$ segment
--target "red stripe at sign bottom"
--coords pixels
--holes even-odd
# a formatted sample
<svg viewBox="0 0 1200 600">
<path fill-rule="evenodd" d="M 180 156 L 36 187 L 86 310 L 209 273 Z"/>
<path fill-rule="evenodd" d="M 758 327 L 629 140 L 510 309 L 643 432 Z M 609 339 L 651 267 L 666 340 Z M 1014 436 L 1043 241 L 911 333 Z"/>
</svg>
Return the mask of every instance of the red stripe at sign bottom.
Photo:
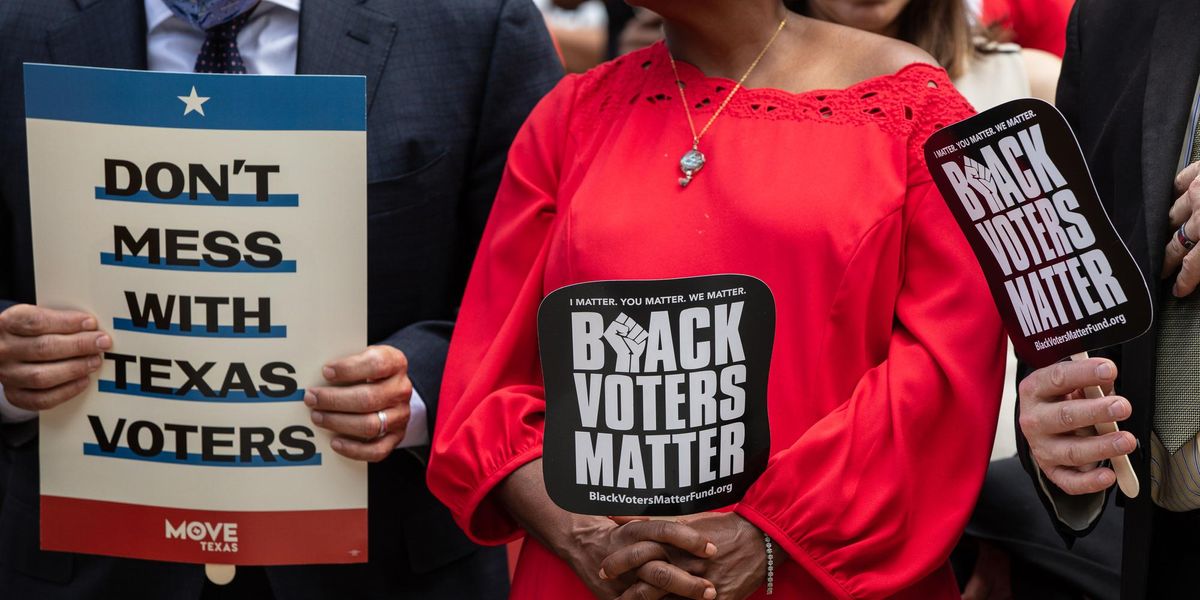
<svg viewBox="0 0 1200 600">
<path fill-rule="evenodd" d="M 367 562 L 367 509 L 261 512 L 192 510 L 48 496 L 41 498 L 41 546 L 43 550 L 61 551 L 177 562 L 246 565 L 272 565 Z"/>
</svg>

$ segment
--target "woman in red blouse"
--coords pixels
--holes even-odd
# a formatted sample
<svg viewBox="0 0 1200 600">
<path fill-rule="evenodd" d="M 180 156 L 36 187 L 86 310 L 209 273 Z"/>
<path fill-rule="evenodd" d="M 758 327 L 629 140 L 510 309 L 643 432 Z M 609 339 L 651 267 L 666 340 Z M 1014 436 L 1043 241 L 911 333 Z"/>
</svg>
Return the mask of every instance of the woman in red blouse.
<svg viewBox="0 0 1200 600">
<path fill-rule="evenodd" d="M 999 403 L 1005 346 L 999 320 L 971 251 L 926 171 L 921 145 L 930 133 L 973 113 L 929 55 L 901 42 L 787 13 L 779 0 L 639 0 L 666 19 L 666 41 L 565 80 L 536 108 L 512 147 L 507 168 L 470 280 L 450 352 L 429 471 L 429 485 L 474 540 L 495 545 L 527 535 L 513 583 L 513 598 L 646 597 L 741 598 L 765 595 L 764 533 L 775 539 L 774 592 L 783 598 L 959 598 L 946 558 L 968 518 L 988 463 Z M 540 468 L 545 405 L 535 320 L 541 298 L 562 286 L 595 280 L 672 278 L 723 273 L 753 275 L 769 285 L 779 309 L 768 389 L 772 457 L 765 472 L 736 507 L 681 524 L 662 521 L 621 526 L 606 518 L 567 513 L 548 499 Z M 697 132 L 712 116 L 783 22 L 782 34 L 698 143 L 708 162 L 682 187 L 679 160 L 694 142 L 668 53 L 674 54 Z"/>
</svg>

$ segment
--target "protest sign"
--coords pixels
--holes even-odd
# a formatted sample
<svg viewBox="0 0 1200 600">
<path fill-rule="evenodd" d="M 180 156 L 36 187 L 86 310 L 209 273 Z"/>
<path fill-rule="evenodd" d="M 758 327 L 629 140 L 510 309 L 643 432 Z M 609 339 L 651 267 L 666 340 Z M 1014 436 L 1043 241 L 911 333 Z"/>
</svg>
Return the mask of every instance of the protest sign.
<svg viewBox="0 0 1200 600">
<path fill-rule="evenodd" d="M 742 275 L 714 275 L 679 279 L 587 282 L 562 288 L 545 297 L 539 310 L 538 329 L 547 404 L 543 464 L 548 494 L 561 507 L 581 515 L 670 516 L 702 512 L 735 503 L 765 469 L 770 449 L 766 391 L 775 329 L 775 303 L 769 288 L 761 280 Z"/>
<path fill-rule="evenodd" d="M 329 451 L 329 434 L 313 426 L 303 399 L 305 387 L 321 383 L 321 366 L 328 360 L 362 350 L 366 344 L 366 195 L 365 84 L 362 77 L 275 77 L 158 73 L 26 64 L 25 81 L 31 212 L 38 303 L 46 307 L 78 309 L 94 314 L 114 341 L 94 382 L 83 396 L 40 415 L 41 545 L 43 549 L 192 563 L 253 564 L 345 563 L 366 561 L 367 493 L 366 466 Z"/>
<path fill-rule="evenodd" d="M 1085 357 L 1088 351 L 1120 344 L 1141 335 L 1149 328 L 1153 315 L 1147 283 L 1104 210 L 1073 132 L 1056 108 L 1040 100 L 1022 99 L 1006 103 L 934 133 L 924 145 L 929 171 L 978 259 L 1018 357 L 1037 368 L 1071 357 Z M 1126 456 L 1114 462 L 1125 494 L 1136 497 L 1138 488 Z M 1105 424 L 1101 432 L 1116 431 L 1115 424 Z M 1098 388 L 1087 391 L 1089 396 L 1103 395 Z"/>
</svg>

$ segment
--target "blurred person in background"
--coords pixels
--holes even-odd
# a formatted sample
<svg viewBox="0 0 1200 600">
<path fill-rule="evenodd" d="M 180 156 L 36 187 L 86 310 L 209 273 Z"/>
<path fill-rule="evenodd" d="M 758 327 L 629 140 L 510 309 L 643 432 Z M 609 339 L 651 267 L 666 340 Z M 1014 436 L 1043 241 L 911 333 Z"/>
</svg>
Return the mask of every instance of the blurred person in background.
<svg viewBox="0 0 1200 600">
<path fill-rule="evenodd" d="M 1027 48 L 1042 50 L 1062 58 L 1065 46 L 1065 32 L 1069 15 L 1075 0 L 983 0 L 980 12 L 980 23 L 987 27 L 1000 27 L 1011 34 L 1011 41 Z"/>
<path fill-rule="evenodd" d="M 606 25 L 606 32 L 604 46 L 604 60 L 608 60 L 616 57 L 624 53 L 619 51 L 619 41 L 628 24 L 635 17 L 635 9 L 623 0 L 603 0 L 604 8 L 607 14 Z M 574 10 L 595 0 L 552 0 L 553 4 L 559 8 Z"/>
<path fill-rule="evenodd" d="M 948 72 L 959 90 L 980 112 L 1008 100 L 1031 96 L 1052 102 L 1061 64 L 1057 58 L 1043 51 L 1022 48 L 1013 44 L 1000 43 L 986 30 L 975 27 L 967 5 L 963 0 L 788 0 L 789 7 L 802 14 L 906 41 L 929 52 Z"/>
<path fill-rule="evenodd" d="M 535 4 L 546 18 L 547 26 L 555 42 L 567 72 L 583 72 L 607 60 L 607 15 L 604 3 L 599 0 L 577 0 L 566 2 L 559 0 L 534 0 Z"/>
<path fill-rule="evenodd" d="M 663 20 L 660 15 L 644 8 L 636 8 L 632 17 L 628 21 L 618 37 L 616 47 L 617 55 L 624 55 L 649 46 L 663 38 Z"/>
</svg>

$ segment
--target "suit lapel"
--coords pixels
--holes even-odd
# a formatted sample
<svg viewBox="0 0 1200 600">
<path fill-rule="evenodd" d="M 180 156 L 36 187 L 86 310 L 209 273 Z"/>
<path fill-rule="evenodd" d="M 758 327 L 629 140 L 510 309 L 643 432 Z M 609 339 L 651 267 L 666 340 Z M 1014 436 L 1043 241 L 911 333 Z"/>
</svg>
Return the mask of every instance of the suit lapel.
<svg viewBox="0 0 1200 600">
<path fill-rule="evenodd" d="M 1143 198 L 1145 209 L 1150 272 L 1144 273 L 1149 281 L 1157 281 L 1165 246 L 1169 238 L 1167 214 L 1174 199 L 1173 181 L 1180 151 L 1184 142 L 1189 115 L 1200 72 L 1200 35 L 1200 13 L 1194 0 L 1169 0 L 1162 5 L 1154 32 L 1144 102 L 1142 156 Z"/>
<path fill-rule="evenodd" d="M 397 23 L 389 17 L 368 8 L 364 0 L 305 0 L 301 11 L 300 34 L 298 49 L 297 72 L 303 74 L 325 74 L 366 75 L 367 105 L 369 109 L 385 67 L 397 30 Z"/>
<path fill-rule="evenodd" d="M 146 51 L 146 26 L 143 1 L 139 0 L 76 0 L 79 11 L 52 27 L 46 34 L 51 61 L 57 64 L 132 69 L 145 69 L 147 64 Z"/>
</svg>

